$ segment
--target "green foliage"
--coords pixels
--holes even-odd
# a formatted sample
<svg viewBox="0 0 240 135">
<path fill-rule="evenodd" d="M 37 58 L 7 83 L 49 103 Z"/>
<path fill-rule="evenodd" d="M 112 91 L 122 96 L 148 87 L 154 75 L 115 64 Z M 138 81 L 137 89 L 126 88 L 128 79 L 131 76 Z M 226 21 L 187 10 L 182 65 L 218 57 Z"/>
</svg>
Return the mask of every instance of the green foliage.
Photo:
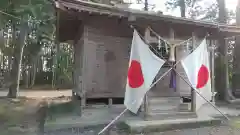
<svg viewBox="0 0 240 135">
<path fill-rule="evenodd" d="M 28 22 L 28 26 L 29 32 L 25 44 L 22 63 L 23 70 L 30 70 L 35 67 L 33 66 L 39 58 L 40 56 L 47 60 L 51 62 L 54 55 L 45 52 L 46 48 L 50 48 L 54 45 L 55 25 L 55 10 L 53 5 L 53 1 L 47 0 L 2 0 L 0 3 L 0 29 L 4 30 L 4 43 L 1 42 L 0 49 L 1 53 L 5 56 L 14 57 L 14 53 L 17 47 L 20 43 L 16 40 L 19 36 L 20 30 L 20 23 L 24 22 Z M 50 70 L 54 67 L 49 66 Z M 4 65 L 9 68 L 7 64 Z M 16 66 L 12 68 L 17 68 Z M 37 67 L 38 69 L 41 67 Z"/>
<path fill-rule="evenodd" d="M 209 21 L 214 22 L 218 22 L 219 6 L 219 4 L 217 0 L 216 1 L 212 1 L 210 4 L 203 7 L 204 6 L 198 4 L 204 0 L 167 0 L 166 4 L 167 8 L 167 9 L 172 10 L 182 6 L 180 2 L 183 1 L 185 1 L 186 14 L 187 14 L 186 16 L 193 19 Z M 235 18 L 235 12 L 231 11 L 227 11 L 227 17 L 228 21 Z"/>
<path fill-rule="evenodd" d="M 52 70 L 56 75 L 55 82 L 58 86 L 62 86 L 63 88 L 62 84 L 64 84 L 68 87 L 72 85 L 72 74 L 73 68 L 72 55 L 73 49 L 72 51 L 72 46 L 68 44 L 60 44 L 59 46 L 60 48 L 58 52 L 54 52 L 54 58 L 56 59 L 56 63 L 53 63 L 53 67 Z M 54 62 L 53 60 L 52 58 L 52 62 Z"/>
<path fill-rule="evenodd" d="M 168 10 L 169 9 L 174 9 L 180 6 L 181 6 L 181 1 L 183 0 L 167 0 L 166 5 Z M 184 0 L 186 7 L 192 7 L 193 8 L 196 2 L 199 2 L 203 0 Z"/>
<path fill-rule="evenodd" d="M 52 4 L 47 0 L 2 0 L 0 6 L 0 10 L 7 13 L 5 14 L 0 14 L 0 20 L 3 22 L 0 24 L 5 24 L 4 26 L 2 25 L 2 27 L 8 27 L 8 28 L 5 30 L 9 30 L 9 27 L 10 26 L 6 26 L 10 19 L 14 22 L 20 22 L 20 20 L 15 18 L 20 18 L 24 21 L 28 21 L 29 22 L 29 26 L 31 30 L 30 36 L 28 37 L 27 46 L 27 52 L 25 51 L 26 56 L 27 55 L 36 56 L 37 52 L 39 52 L 41 48 L 42 45 L 41 40 L 45 40 L 46 38 L 44 37 L 49 37 L 53 30 L 53 26 L 48 24 L 53 24 L 54 18 L 54 10 Z M 8 53 L 13 52 L 9 50 L 9 47 L 3 46 L 1 46 L 1 50 L 5 50 L 4 48 L 8 49 L 4 52 Z M 12 15 L 16 17 L 14 17 L 7 15 L 8 14 Z"/>
</svg>

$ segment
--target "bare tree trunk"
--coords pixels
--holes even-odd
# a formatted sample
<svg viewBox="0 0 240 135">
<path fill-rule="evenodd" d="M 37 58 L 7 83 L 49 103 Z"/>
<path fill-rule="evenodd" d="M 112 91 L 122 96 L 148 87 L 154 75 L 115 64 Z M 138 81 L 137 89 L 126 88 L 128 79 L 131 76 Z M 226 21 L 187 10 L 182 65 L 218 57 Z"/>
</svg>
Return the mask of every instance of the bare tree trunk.
<svg viewBox="0 0 240 135">
<path fill-rule="evenodd" d="M 8 58 L 8 72 L 12 71 L 11 70 L 12 64 L 12 55 L 9 55 Z"/>
<path fill-rule="evenodd" d="M 56 55 L 57 56 L 53 57 L 53 61 L 52 74 L 52 88 L 55 88 L 56 82 L 56 71 L 58 60 L 59 53 L 60 49 L 59 51 L 60 43 L 56 40 L 54 43 L 54 44 L 56 47 Z M 56 31 L 56 27 L 54 27 L 54 32 L 52 34 L 52 38 L 54 38 L 54 35 Z M 54 50 L 55 51 L 53 47 L 52 46 L 52 50 Z"/>
<path fill-rule="evenodd" d="M 144 10 L 147 11 L 148 11 L 148 0 L 145 0 L 144 6 Z"/>
<path fill-rule="evenodd" d="M 17 77 L 16 77 L 18 70 L 18 62 L 17 58 L 19 58 L 19 54 L 16 53 L 19 53 L 20 48 L 18 46 L 14 49 L 14 54 L 12 55 L 16 55 L 15 56 L 13 60 L 13 64 L 11 69 L 11 65 L 8 63 L 9 72 L 10 76 L 9 77 L 11 82 L 9 88 L 8 97 L 16 98 L 17 96 L 17 91 L 16 89 L 17 85 L 16 87 L 17 83 Z M 15 43 L 16 45 L 16 25 L 13 21 L 12 24 L 12 46 L 16 46 Z M 9 59 L 10 57 L 12 62 L 12 59 L 9 55 L 8 60 L 11 60 Z"/>
<path fill-rule="evenodd" d="M 52 84 L 52 88 L 55 88 L 57 83 L 58 78 L 57 75 L 57 71 L 60 71 L 58 69 L 60 68 L 58 64 L 59 63 L 60 51 L 60 43 L 57 42 L 55 43 L 56 47 L 56 55 L 54 59 L 54 66 L 53 73 Z"/>
<path fill-rule="evenodd" d="M 37 58 L 34 58 L 34 60 L 32 64 L 31 73 L 31 78 L 30 76 L 31 80 L 31 83 L 30 88 L 32 88 L 35 84 L 36 77 L 37 69 L 37 65 L 36 67 L 37 62 Z M 36 57 L 38 57 L 37 55 Z"/>
<path fill-rule="evenodd" d="M 232 102 L 229 100 L 235 99 L 235 98 L 232 93 L 232 91 L 229 87 L 229 81 L 228 62 L 228 44 L 226 41 L 224 36 L 220 35 L 218 42 L 219 43 L 218 50 L 218 51 L 220 55 L 216 60 L 217 64 L 216 69 L 216 87 L 218 91 L 218 99 L 223 100 L 230 102 Z M 227 14 L 225 4 L 225 0 L 218 0 L 219 10 L 219 19 L 218 17 L 219 23 L 226 24 L 227 22 Z"/>
<path fill-rule="evenodd" d="M 218 40 L 218 48 L 217 52 L 220 54 L 216 59 L 216 64 L 217 64 L 216 68 L 215 72 L 216 70 L 215 76 L 216 74 L 216 82 L 218 82 L 215 88 L 216 88 L 217 92 L 217 98 L 220 100 L 224 100 L 225 96 L 226 82 L 226 75 L 225 71 L 226 69 L 226 65 L 224 63 L 225 49 L 225 41 L 223 36 L 220 36 Z M 220 23 L 226 23 L 226 13 L 225 4 L 224 0 L 218 0 L 219 10 L 219 17 L 218 19 Z"/>
<path fill-rule="evenodd" d="M 41 72 L 39 73 L 43 72 L 43 62 L 42 57 L 44 56 L 40 56 L 38 60 L 38 66 L 37 66 L 39 70 L 37 71 L 39 72 Z"/>
<path fill-rule="evenodd" d="M 21 59 L 23 51 L 23 48 L 25 44 L 25 39 L 27 35 L 28 24 L 26 23 L 22 23 L 21 26 L 20 30 L 20 34 L 17 41 L 18 41 L 18 43 L 17 45 L 15 41 L 14 57 L 13 62 L 13 66 L 11 72 L 11 78 L 12 82 L 9 88 L 9 90 L 8 97 L 12 98 L 16 98 L 17 96 L 19 84 L 20 75 L 20 71 L 22 59 Z M 13 33 L 15 37 L 15 32 L 13 32 Z"/>
<path fill-rule="evenodd" d="M 180 11 L 181 13 L 181 17 L 185 18 L 186 16 L 186 7 L 185 3 L 186 5 L 185 0 L 179 0 Z"/>
<path fill-rule="evenodd" d="M 226 9 L 225 0 L 217 0 L 219 8 L 219 19 L 218 17 L 219 23 L 221 23 L 226 24 L 227 22 L 227 14 Z"/>
<path fill-rule="evenodd" d="M 25 87 L 25 88 L 29 88 L 29 79 L 28 75 L 29 76 L 27 67 L 23 72 L 23 76 Z"/>
</svg>

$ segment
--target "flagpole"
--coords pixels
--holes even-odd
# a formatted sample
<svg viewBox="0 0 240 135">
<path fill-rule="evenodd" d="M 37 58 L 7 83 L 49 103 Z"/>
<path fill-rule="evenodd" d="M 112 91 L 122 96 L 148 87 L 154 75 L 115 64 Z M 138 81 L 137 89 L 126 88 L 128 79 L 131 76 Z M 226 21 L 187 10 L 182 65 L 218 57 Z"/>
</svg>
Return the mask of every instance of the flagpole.
<svg viewBox="0 0 240 135">
<path fill-rule="evenodd" d="M 202 93 L 201 95 L 195 88 L 194 89 L 190 83 L 187 82 L 189 81 L 186 81 L 178 72 L 177 73 L 175 69 L 173 69 L 178 75 L 181 79 L 183 79 L 185 83 L 186 83 L 199 95 L 207 102 L 213 107 L 221 114 L 228 120 L 230 120 L 230 118 L 228 117 L 223 113 L 214 105 L 203 96 L 202 97 Z"/>
<path fill-rule="evenodd" d="M 172 70 L 173 69 L 178 75 L 178 76 L 186 82 L 195 92 L 199 95 L 207 102 L 213 107 L 222 115 L 228 120 L 230 120 L 230 118 L 229 118 L 224 114 L 214 105 L 203 96 L 194 88 L 193 88 L 191 84 L 189 84 L 176 70 L 172 67 L 174 67 L 182 60 L 178 61 L 169 69 Z M 155 51 L 155 47 L 154 49 L 150 44 L 149 46 L 153 48 L 155 52 L 159 54 L 157 51 L 156 49 Z M 184 43 L 185 43 L 185 41 L 181 42 Z M 190 39 L 186 40 L 187 41 Z M 166 60 L 165 58 L 164 60 Z"/>
<path fill-rule="evenodd" d="M 221 113 L 219 114 L 222 114 L 227 120 L 231 120 L 224 114 L 214 105 L 203 96 L 195 89 L 193 88 L 191 84 L 190 84 L 176 71 L 173 67 L 175 67 L 179 62 L 179 61 L 174 65 L 172 67 L 172 68 L 169 69 L 172 70 L 173 69 L 178 75 L 179 76 L 191 87 L 194 91 L 197 91 L 195 92 L 199 95 L 205 100 L 218 111 Z M 156 35 L 158 36 L 156 37 L 161 37 L 152 29 L 150 28 L 152 27 L 147 27 Z M 192 37 L 190 38 L 189 39 L 182 42 L 176 45 L 180 45 L 190 40 L 190 39 L 194 39 Z M 155 52 L 159 54 L 157 50 L 154 49 L 156 48 L 154 48 L 150 45 L 149 45 Z M 163 40 L 168 43 L 168 42 L 161 38 Z M 164 60 L 166 60 L 165 58 Z"/>
<path fill-rule="evenodd" d="M 116 117 L 114 118 L 116 119 L 114 119 L 105 127 L 98 133 L 98 135 L 102 134 L 104 132 L 116 121 L 129 109 L 125 108 L 124 111 L 123 111 Z"/>
<path fill-rule="evenodd" d="M 156 84 L 165 76 L 173 69 L 179 76 L 180 77 L 192 88 L 192 87 L 178 72 L 174 69 L 172 68 L 174 67 L 182 60 L 180 60 L 178 61 L 168 70 L 160 77 L 153 83 L 152 84 L 149 89 L 150 89 Z M 129 109 L 126 108 L 106 126 L 98 133 L 98 135 L 102 134 L 104 132 L 115 122 Z M 203 96 L 195 89 L 193 87 L 193 90 L 205 100 L 219 112 L 228 120 L 231 120 L 224 114 L 214 105 Z M 190 40 L 191 38 L 178 44 L 179 45 L 180 45 Z M 151 47 L 159 54 L 152 46 L 148 44 Z M 134 29 L 134 28 L 131 24 L 130 27 Z M 151 29 L 150 26 L 149 28 Z M 133 104 L 135 103 L 134 101 Z M 139 36 L 141 36 L 140 34 Z M 166 60 L 165 58 L 164 60 Z"/>
<path fill-rule="evenodd" d="M 106 126 L 98 133 L 98 135 L 102 134 L 104 132 L 114 123 L 129 109 L 125 108 L 119 115 L 114 118 L 116 119 L 114 119 Z M 173 67 L 177 65 L 180 61 L 178 61 L 169 69 L 160 77 L 153 83 L 152 84 L 149 89 L 150 89 L 156 84 L 164 77 L 173 69 Z M 133 104 L 135 103 L 134 101 Z"/>
<path fill-rule="evenodd" d="M 106 126 L 98 133 L 98 135 L 102 134 L 104 132 L 114 123 L 129 109 L 126 108 L 117 116 Z M 174 66 L 175 66 L 181 61 L 179 61 L 175 63 L 173 67 L 172 67 L 168 70 L 160 77 L 153 83 L 152 84 L 149 89 L 151 89 L 154 85 L 158 84 L 156 83 L 158 82 L 172 70 Z M 131 25 L 129 26 L 134 29 L 136 29 Z M 139 36 L 143 38 L 140 34 Z M 152 46 L 150 45 L 149 45 L 150 47 Z M 131 103 L 134 104 L 134 103 L 135 102 Z"/>
</svg>

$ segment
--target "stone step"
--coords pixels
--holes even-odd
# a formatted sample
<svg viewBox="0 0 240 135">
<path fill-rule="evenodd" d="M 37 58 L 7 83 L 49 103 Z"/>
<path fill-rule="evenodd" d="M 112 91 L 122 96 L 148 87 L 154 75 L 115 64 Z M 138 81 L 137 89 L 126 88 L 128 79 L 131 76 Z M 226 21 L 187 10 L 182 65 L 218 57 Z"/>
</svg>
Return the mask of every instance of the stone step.
<svg viewBox="0 0 240 135">
<path fill-rule="evenodd" d="M 191 109 L 191 103 L 181 103 L 179 106 L 178 110 L 181 111 L 190 111 Z"/>
<path fill-rule="evenodd" d="M 150 111 L 148 112 L 157 112 L 155 113 L 160 112 L 165 112 L 174 111 L 178 111 L 179 107 L 178 105 L 150 105 L 148 110 Z"/>
<path fill-rule="evenodd" d="M 156 105 L 165 104 L 177 104 L 181 103 L 181 98 L 179 97 L 160 97 L 158 98 L 149 98 L 149 104 L 153 105 L 158 104 Z"/>
<path fill-rule="evenodd" d="M 186 119 L 193 118 L 197 118 L 197 114 L 193 112 L 180 112 L 168 111 L 170 112 L 165 112 L 157 113 L 149 112 L 146 116 L 146 120 L 164 120 L 179 119 Z"/>
<path fill-rule="evenodd" d="M 179 107 L 180 102 L 181 104 L 181 99 L 178 97 L 160 97 L 158 98 L 150 98 L 149 100 L 148 109 L 150 113 L 158 113 L 172 111 L 178 111 Z"/>
<path fill-rule="evenodd" d="M 203 118 L 196 118 L 184 119 L 166 120 L 156 120 L 150 121 L 140 120 L 128 120 L 124 121 L 121 125 L 126 131 L 127 132 L 133 134 L 133 133 L 137 134 L 144 133 L 162 132 L 170 130 L 175 130 L 188 129 L 192 128 L 192 129 L 201 127 L 216 126 L 221 124 L 221 120 L 219 119 L 214 119 L 209 117 L 205 117 Z"/>
</svg>

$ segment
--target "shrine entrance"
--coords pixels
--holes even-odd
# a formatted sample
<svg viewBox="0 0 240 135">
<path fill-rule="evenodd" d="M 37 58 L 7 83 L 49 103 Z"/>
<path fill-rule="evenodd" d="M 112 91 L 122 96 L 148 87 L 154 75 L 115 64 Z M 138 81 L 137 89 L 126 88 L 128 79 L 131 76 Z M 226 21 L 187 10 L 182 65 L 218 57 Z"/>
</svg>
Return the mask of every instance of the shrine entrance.
<svg viewBox="0 0 240 135">
<path fill-rule="evenodd" d="M 182 66 L 178 61 L 182 60 L 184 58 L 188 55 L 199 45 L 203 38 L 200 38 L 194 35 L 188 39 L 184 40 L 175 39 L 172 37 L 168 41 L 163 39 L 159 40 L 160 36 L 158 36 L 156 32 L 156 38 L 150 36 L 150 32 L 155 32 L 148 28 L 145 33 L 145 39 L 148 43 L 152 51 L 158 56 L 163 59 L 168 60 L 165 64 L 161 69 L 156 77 L 155 81 L 162 77 L 162 79 L 147 93 L 143 107 L 144 114 L 146 120 L 165 119 L 188 118 L 196 118 L 197 116 L 195 106 L 195 99 L 196 95 L 191 92 L 192 88 L 185 82 L 186 80 L 189 82 L 188 78 Z M 210 62 L 212 67 L 214 61 Z M 175 69 L 170 71 L 171 68 Z M 171 32 L 175 32 L 172 29 Z M 174 36 L 174 33 L 170 34 Z"/>
</svg>

